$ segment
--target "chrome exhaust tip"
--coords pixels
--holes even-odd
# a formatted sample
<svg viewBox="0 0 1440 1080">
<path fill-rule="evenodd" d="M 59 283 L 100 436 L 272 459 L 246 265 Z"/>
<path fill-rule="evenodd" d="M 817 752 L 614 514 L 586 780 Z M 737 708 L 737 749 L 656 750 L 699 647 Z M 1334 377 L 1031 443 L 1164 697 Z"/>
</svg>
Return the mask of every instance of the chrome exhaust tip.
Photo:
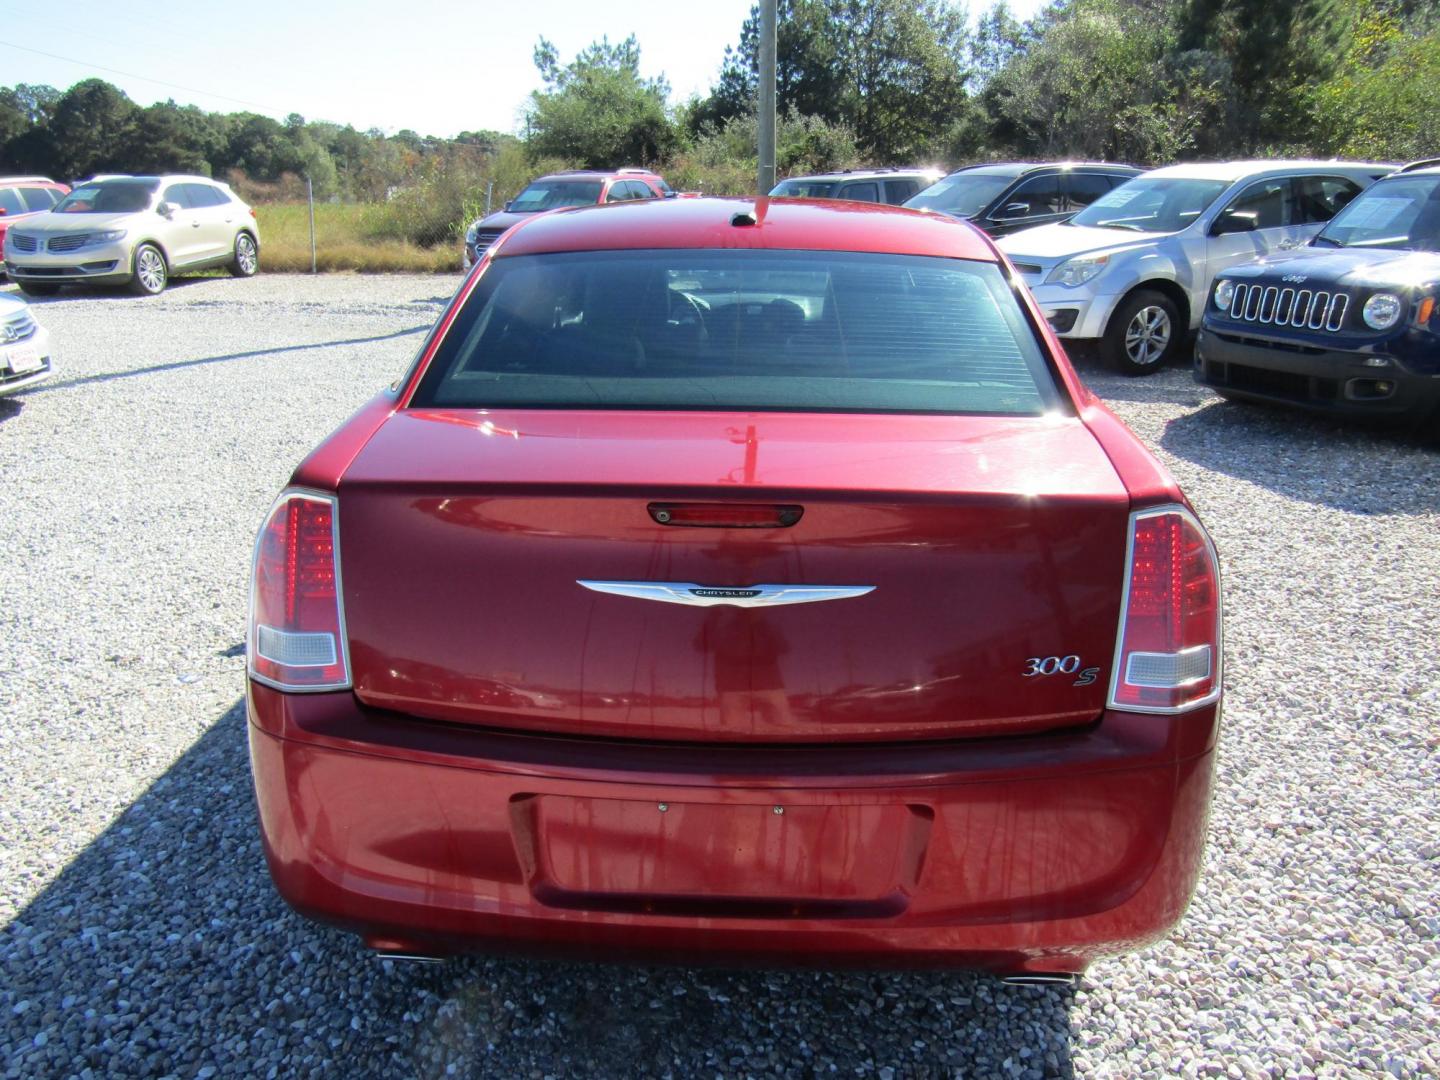
<svg viewBox="0 0 1440 1080">
<path fill-rule="evenodd" d="M 1077 976 L 1072 973 L 1051 973 L 1027 972 L 1002 977 L 1002 983 L 1009 986 L 1040 986 L 1063 987 L 1074 986 L 1077 981 Z"/>
<path fill-rule="evenodd" d="M 389 950 L 376 950 L 374 954 L 375 958 L 382 961 L 391 961 L 427 965 L 434 965 L 443 964 L 447 958 L 437 955 Z"/>
</svg>

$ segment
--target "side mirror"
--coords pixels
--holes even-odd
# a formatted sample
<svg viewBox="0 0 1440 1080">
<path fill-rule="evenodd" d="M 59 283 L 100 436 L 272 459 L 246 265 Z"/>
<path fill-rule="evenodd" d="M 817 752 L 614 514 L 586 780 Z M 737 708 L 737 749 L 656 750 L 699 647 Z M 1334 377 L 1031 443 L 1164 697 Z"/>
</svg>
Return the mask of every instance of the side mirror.
<svg viewBox="0 0 1440 1080">
<path fill-rule="evenodd" d="M 504 202 L 503 210 L 506 212 L 510 212 L 512 208 L 513 204 L 513 200 Z"/>
<path fill-rule="evenodd" d="M 664 193 L 663 197 L 667 199 L 672 199 L 677 198 L 679 193 L 673 190 L 671 190 Z"/>
<path fill-rule="evenodd" d="M 1025 202 L 1018 202 L 1009 204 L 1003 208 L 997 216 L 999 219 L 1006 219 L 1026 216 L 1030 213 L 1031 207 L 1029 203 Z"/>
<path fill-rule="evenodd" d="M 1212 236 L 1217 236 L 1255 231 L 1258 226 L 1256 213 L 1240 211 L 1226 211 L 1214 223 L 1210 231 Z"/>
<path fill-rule="evenodd" d="M 157 212 L 164 218 L 171 219 L 179 208 L 177 203 L 167 201 L 163 201 L 157 205 Z"/>
</svg>

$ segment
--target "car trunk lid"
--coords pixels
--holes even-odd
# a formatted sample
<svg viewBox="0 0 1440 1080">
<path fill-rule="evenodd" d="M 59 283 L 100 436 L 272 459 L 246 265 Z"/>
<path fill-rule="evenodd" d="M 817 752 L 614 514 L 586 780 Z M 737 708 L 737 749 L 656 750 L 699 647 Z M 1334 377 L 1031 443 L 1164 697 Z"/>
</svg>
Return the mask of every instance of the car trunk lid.
<svg viewBox="0 0 1440 1080">
<path fill-rule="evenodd" d="M 1102 710 L 1119 610 L 1129 499 L 1107 458 L 1080 420 L 1056 417 L 404 410 L 387 420 L 356 458 L 339 485 L 341 564 L 355 691 L 365 703 L 426 718 L 555 733 L 668 740 L 793 743 L 971 737 L 1034 732 L 1092 722 Z M 656 506 L 722 508 L 800 511 L 797 521 L 745 527 L 661 523 Z M 835 598 L 751 606 L 762 586 L 841 589 Z M 679 596 L 636 595 L 635 584 Z"/>
</svg>

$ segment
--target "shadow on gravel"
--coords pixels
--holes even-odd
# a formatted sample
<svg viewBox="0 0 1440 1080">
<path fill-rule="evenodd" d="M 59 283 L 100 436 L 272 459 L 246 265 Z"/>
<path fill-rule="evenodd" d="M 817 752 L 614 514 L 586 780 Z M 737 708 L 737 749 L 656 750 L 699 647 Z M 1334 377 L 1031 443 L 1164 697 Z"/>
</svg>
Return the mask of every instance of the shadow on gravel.
<svg viewBox="0 0 1440 1080">
<path fill-rule="evenodd" d="M 18 416 L 23 410 L 23 402 L 12 398 L 0 398 L 0 423 Z"/>
<path fill-rule="evenodd" d="M 1440 509 L 1440 489 L 1431 482 L 1440 454 L 1403 431 L 1379 428 L 1286 409 L 1218 400 L 1206 407 L 1170 421 L 1160 442 L 1168 452 L 1220 473 L 1251 482 L 1285 496 L 1355 514 L 1428 514 Z"/>
<path fill-rule="evenodd" d="M 29 393 L 49 392 L 87 384 L 107 382 L 216 363 L 297 352 L 376 343 L 428 332 L 430 328 L 428 324 L 374 336 L 269 348 L 160 364 L 119 372 L 103 373 L 46 383 Z"/>
<path fill-rule="evenodd" d="M 477 958 L 417 968 L 375 961 L 352 938 L 293 916 L 273 892 L 261 856 L 246 758 L 243 706 L 238 702 L 0 933 L 0 1076 L 198 1076 L 219 1075 L 416 1077 L 826 1074 L 937 1075 L 1071 1076 L 1070 991 L 1007 988 L 990 978 L 964 974 L 817 974 L 634 968 Z"/>
</svg>

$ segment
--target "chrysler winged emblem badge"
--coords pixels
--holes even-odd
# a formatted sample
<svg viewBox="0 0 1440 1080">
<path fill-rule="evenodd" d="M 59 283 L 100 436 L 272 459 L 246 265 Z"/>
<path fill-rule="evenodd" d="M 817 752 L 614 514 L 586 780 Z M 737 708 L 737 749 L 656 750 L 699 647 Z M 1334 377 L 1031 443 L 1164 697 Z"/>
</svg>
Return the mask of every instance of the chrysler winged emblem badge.
<svg viewBox="0 0 1440 1080">
<path fill-rule="evenodd" d="M 770 607 L 835 600 L 862 596 L 873 591 L 875 586 L 758 585 L 738 587 L 713 587 L 691 583 L 577 580 L 577 584 L 591 591 L 620 596 L 700 607 L 727 605 L 750 608 Z"/>
</svg>

